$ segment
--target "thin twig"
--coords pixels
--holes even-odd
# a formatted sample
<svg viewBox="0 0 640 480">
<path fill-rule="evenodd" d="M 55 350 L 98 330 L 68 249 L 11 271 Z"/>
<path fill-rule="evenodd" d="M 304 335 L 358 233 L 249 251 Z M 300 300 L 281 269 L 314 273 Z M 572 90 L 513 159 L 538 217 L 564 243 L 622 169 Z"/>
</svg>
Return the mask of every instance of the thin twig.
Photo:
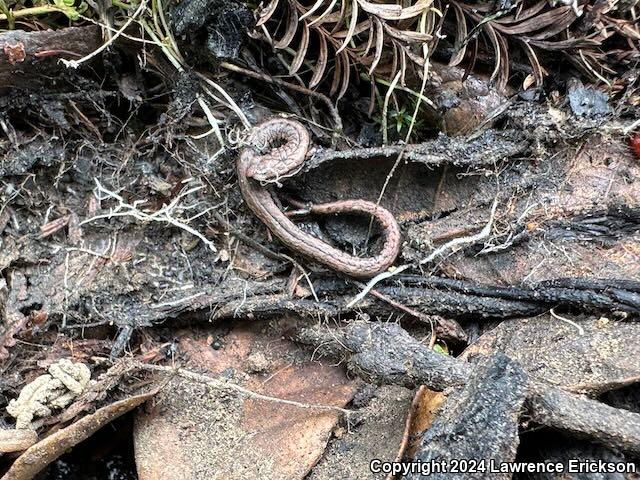
<svg viewBox="0 0 640 480">
<path fill-rule="evenodd" d="M 549 311 L 551 315 L 551 316 L 574 327 L 578 329 L 578 332 L 581 336 L 585 334 L 585 332 L 583 328 L 575 322 L 567 318 L 561 316 L 555 313 L 554 309 L 553 308 Z"/>
<path fill-rule="evenodd" d="M 279 85 L 294 91 L 317 98 L 326 104 L 330 114 L 335 124 L 335 127 L 338 133 L 342 133 L 343 129 L 343 126 L 341 118 L 336 108 L 328 97 L 320 93 L 301 86 L 296 85 L 277 78 L 275 78 L 265 74 L 244 68 L 228 62 L 221 62 L 220 66 L 228 70 L 248 76 L 260 80 Z"/>
<path fill-rule="evenodd" d="M 233 383 L 197 373 L 178 367 L 174 368 L 165 366 L 145 364 L 139 362 L 135 362 L 135 367 L 142 370 L 155 371 L 176 375 L 186 379 L 201 383 L 217 388 L 234 390 L 242 394 L 254 399 L 278 403 L 306 409 L 333 410 L 347 415 L 351 415 L 355 413 L 354 411 L 330 405 L 314 404 L 304 403 L 265 395 L 242 387 Z"/>
<path fill-rule="evenodd" d="M 490 217 L 487 223 L 479 233 L 470 236 L 455 238 L 435 250 L 428 256 L 419 262 L 419 266 L 430 262 L 443 253 L 448 250 L 458 246 L 472 244 L 486 238 L 490 235 L 493 225 L 493 223 L 498 202 L 496 197 L 491 208 Z"/>
<path fill-rule="evenodd" d="M 217 251 L 215 245 L 202 234 L 185 223 L 173 217 L 173 212 L 185 210 L 190 207 L 184 207 L 179 205 L 180 201 L 188 195 L 204 188 L 202 185 L 188 190 L 179 195 L 167 205 L 163 205 L 161 209 L 151 214 L 146 213 L 140 210 L 138 206 L 145 203 L 147 200 L 138 200 L 131 204 L 126 203 L 122 197 L 116 193 L 107 189 L 101 184 L 97 178 L 93 178 L 96 184 L 95 195 L 99 200 L 112 199 L 117 201 L 118 205 L 105 214 L 100 214 L 80 222 L 80 226 L 103 218 L 124 217 L 128 216 L 146 222 L 155 222 L 168 223 L 183 230 L 200 239 L 213 252 Z"/>
<path fill-rule="evenodd" d="M 105 43 L 91 53 L 77 60 L 73 60 L 59 59 L 66 67 L 76 69 L 83 63 L 98 55 L 109 47 L 131 24 L 142 12 L 146 8 L 147 0 L 142 0 L 142 1 L 132 16 L 131 15 L 118 31 Z"/>
</svg>

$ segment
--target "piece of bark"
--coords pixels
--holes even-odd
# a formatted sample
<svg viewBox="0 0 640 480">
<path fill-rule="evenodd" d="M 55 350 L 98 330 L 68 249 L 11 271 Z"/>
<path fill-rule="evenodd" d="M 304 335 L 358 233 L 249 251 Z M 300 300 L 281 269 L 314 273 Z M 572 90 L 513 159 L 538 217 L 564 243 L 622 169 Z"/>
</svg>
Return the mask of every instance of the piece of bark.
<svg viewBox="0 0 640 480">
<path fill-rule="evenodd" d="M 467 382 L 473 366 L 449 356 L 437 353 L 417 341 L 396 323 L 369 323 L 355 320 L 342 330 L 334 330 L 324 327 L 312 327 L 301 329 L 295 338 L 303 344 L 318 345 L 318 353 L 331 355 L 337 357 L 348 355 L 347 368 L 371 384 L 397 384 L 412 388 L 423 384 L 439 392 L 449 387 L 462 386 Z"/>
<path fill-rule="evenodd" d="M 567 278 L 541 282 L 532 286 L 516 286 L 506 287 L 452 279 L 434 276 L 401 275 L 395 278 L 408 286 L 419 286 L 454 291 L 462 294 L 482 297 L 543 303 L 549 307 L 566 306 L 577 308 L 588 306 L 592 308 L 623 311 L 631 313 L 640 313 L 640 282 L 623 279 L 599 279 Z"/>
<path fill-rule="evenodd" d="M 313 150 L 311 158 L 306 161 L 302 171 L 305 173 L 313 171 L 314 178 L 327 167 L 326 162 L 333 162 L 331 167 L 338 170 L 330 173 L 337 178 L 345 176 L 349 177 L 353 174 L 354 162 L 362 160 L 381 159 L 396 159 L 402 152 L 404 160 L 423 164 L 432 167 L 446 164 L 465 167 L 470 166 L 481 166 L 492 165 L 506 158 L 513 157 L 526 151 L 529 146 L 526 135 L 517 130 L 506 130 L 498 131 L 490 130 L 477 135 L 467 137 L 453 138 L 442 134 L 435 139 L 416 144 L 398 145 L 340 150 L 317 148 Z M 317 171 L 321 164 L 323 168 Z"/>
<path fill-rule="evenodd" d="M 0 93 L 11 87 L 34 87 L 50 81 L 52 75 L 67 68 L 58 61 L 64 59 L 76 60 L 96 50 L 101 44 L 100 28 L 96 26 L 72 27 L 57 30 L 49 30 L 28 32 L 20 30 L 9 31 L 0 33 Z M 39 79 L 38 73 L 47 74 Z"/>
<path fill-rule="evenodd" d="M 423 437 L 415 459 L 424 462 L 445 462 L 449 465 L 454 465 L 453 460 L 464 459 L 479 459 L 496 464 L 514 461 L 519 442 L 518 429 L 520 412 L 526 397 L 528 380 L 526 374 L 518 363 L 499 353 L 493 355 L 474 369 L 465 386 L 459 391 L 449 396 L 435 422 Z M 470 470 L 463 478 L 474 479 L 482 479 L 487 477 L 484 468 L 481 464 L 477 471 Z M 434 471 L 429 477 L 437 480 L 451 478 L 449 472 L 440 472 Z M 510 473 L 491 475 L 497 479 L 511 479 Z M 414 473 L 405 477 L 411 480 L 423 478 L 421 474 Z"/>
<path fill-rule="evenodd" d="M 448 275 L 479 283 L 511 285 L 539 282 L 556 278 L 594 276 L 632 280 L 640 278 L 639 245 L 637 238 L 640 227 L 639 164 L 628 146 L 628 140 L 614 139 L 604 141 L 599 134 L 580 137 L 585 145 L 576 148 L 577 154 L 556 151 L 551 143 L 558 130 L 542 123 L 529 137 L 530 142 L 541 133 L 540 144 L 545 152 L 544 161 L 525 163 L 511 159 L 498 184 L 492 176 L 462 177 L 468 174 L 452 167 L 441 175 L 441 187 L 434 195 L 434 207 L 423 220 L 407 226 L 403 255 L 406 260 L 413 262 L 421 261 L 432 251 L 452 239 L 477 233 L 487 224 L 493 202 L 497 199 L 498 205 L 495 215 L 496 225 L 491 236 L 436 261 L 438 270 Z M 534 142 L 533 157 L 537 155 Z"/>
<path fill-rule="evenodd" d="M 435 352 L 417 341 L 397 324 L 391 323 L 381 324 L 358 321 L 350 324 L 342 330 L 330 329 L 323 327 L 312 327 L 301 329 L 296 336 L 299 342 L 316 346 L 315 352 L 347 358 L 347 368 L 370 383 L 383 384 L 396 384 L 411 388 L 423 385 L 437 391 L 464 385 L 472 374 L 473 365 Z M 529 416 L 533 421 L 551 427 L 569 431 L 589 438 L 606 446 L 636 454 L 640 454 L 640 414 L 614 408 L 581 395 L 570 393 L 549 385 L 532 383 L 528 398 Z"/>
<path fill-rule="evenodd" d="M 589 311 L 597 309 L 607 311 L 640 312 L 640 299 L 634 299 L 635 289 L 640 288 L 640 282 L 622 282 L 618 285 L 614 279 L 606 279 L 590 288 L 571 287 L 571 278 L 566 287 L 542 284 L 531 287 L 504 287 L 493 285 L 486 285 L 434 276 L 400 275 L 390 280 L 390 285 L 377 286 L 376 291 L 404 306 L 420 311 L 452 318 L 505 319 L 516 317 L 531 317 L 546 312 L 551 308 L 564 305 L 584 311 Z M 346 306 L 358 292 L 340 278 L 313 276 L 312 280 L 319 302 L 309 298 L 293 298 L 287 293 L 284 285 L 277 281 L 250 283 L 239 289 L 205 287 L 196 292 L 192 291 L 187 295 L 181 292 L 168 295 L 160 305 L 151 305 L 146 313 L 148 322 L 157 321 L 206 308 L 212 304 L 220 305 L 214 318 L 232 318 L 238 316 L 262 318 L 290 313 L 312 317 L 320 315 L 335 316 L 352 312 L 356 310 L 383 317 L 398 312 L 397 308 L 370 295 L 352 307 Z"/>
<path fill-rule="evenodd" d="M 495 328 L 485 333 L 463 352 L 464 359 L 473 359 L 474 355 L 486 355 L 500 351 L 520 363 L 533 379 L 546 382 L 566 390 L 593 396 L 640 381 L 640 324 L 636 322 L 622 322 L 603 317 L 565 315 L 561 317 L 545 314 L 533 318 L 504 321 Z"/>
<path fill-rule="evenodd" d="M 601 444 L 611 448 L 626 451 L 637 456 L 640 452 L 640 414 L 609 406 L 581 395 L 570 394 L 558 388 L 546 388 L 538 386 L 539 391 L 530 396 L 527 402 L 533 419 L 538 423 L 573 433 L 580 438 L 589 438 Z"/>
</svg>

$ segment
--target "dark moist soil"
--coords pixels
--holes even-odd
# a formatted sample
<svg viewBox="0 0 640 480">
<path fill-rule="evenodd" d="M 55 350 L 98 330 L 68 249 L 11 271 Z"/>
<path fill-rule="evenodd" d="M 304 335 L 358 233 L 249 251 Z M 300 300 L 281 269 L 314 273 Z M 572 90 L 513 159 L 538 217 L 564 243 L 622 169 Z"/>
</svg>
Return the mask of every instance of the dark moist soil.
<svg viewBox="0 0 640 480">
<path fill-rule="evenodd" d="M 361 316 L 394 321 L 407 318 L 397 307 L 369 296 L 355 307 L 345 307 L 361 286 L 283 248 L 245 207 L 236 185 L 234 166 L 237 148 L 220 151 L 212 137 L 198 141 L 190 135 L 202 131 L 204 120 L 191 113 L 198 87 L 192 75 L 173 79 L 172 88 L 115 54 L 94 71 L 65 74 L 58 83 L 0 91 L 0 252 L 2 320 L 0 327 L 0 411 L 35 371 L 61 356 L 113 358 L 158 347 L 158 361 L 177 355 L 173 341 L 177 327 L 205 328 L 214 321 L 233 329 L 234 317 L 263 321 L 290 315 L 303 320 Z M 589 111 L 575 112 L 586 93 L 575 87 L 566 104 L 514 102 L 496 122 L 464 136 L 434 135 L 407 149 L 395 170 L 398 147 L 357 149 L 343 141 L 333 149 L 331 137 L 315 139 L 318 146 L 303 173 L 286 181 L 278 193 L 314 203 L 346 198 L 377 199 L 390 171 L 394 171 L 380 202 L 400 220 L 404 243 L 399 263 L 417 263 L 431 251 L 455 237 L 477 233 L 487 223 L 494 200 L 499 204 L 493 236 L 379 286 L 379 292 L 414 310 L 444 317 L 464 329 L 461 336 L 451 329 L 443 333 L 455 353 L 505 319 L 538 316 L 555 307 L 561 315 L 585 316 L 585 330 L 603 333 L 596 319 L 608 317 L 626 338 L 601 347 L 589 368 L 595 378 L 589 387 L 609 404 L 625 406 L 637 400 L 637 389 L 616 390 L 629 378 L 608 361 L 619 344 L 629 356 L 640 339 L 632 322 L 640 312 L 638 241 L 640 226 L 639 164 L 620 132 L 618 111 L 603 107 L 601 96 L 594 97 Z M 174 23 L 177 35 L 208 46 L 201 56 L 235 59 L 250 17 L 233 2 L 191 2 L 173 10 L 177 18 L 201 18 L 201 23 Z M 111 425 L 51 466 L 46 478 L 105 478 L 105 470 L 121 479 L 134 478 L 130 438 L 131 416 L 114 426 L 121 441 L 115 442 Z M 372 458 L 375 448 L 361 440 L 392 416 L 399 418 L 411 394 L 402 387 L 385 387 L 372 397 L 355 437 L 335 438 L 310 478 L 319 479 L 356 458 Z M 490 440 L 512 458 L 550 459 L 586 455 L 607 458 L 618 455 L 581 440 L 567 439 L 545 428 L 522 435 L 519 448 L 513 435 Z M 303 219 L 302 227 L 348 251 L 365 254 L 375 250 L 378 231 L 369 234 L 367 220 L 349 218 Z M 522 406 L 521 370 L 498 356 L 466 386 L 494 385 L 469 401 L 486 401 L 493 387 L 502 394 L 502 416 L 514 414 Z M 536 328 L 511 334 L 508 323 L 483 345 L 508 352 L 528 370 L 541 358 L 509 335 L 526 344 L 539 334 L 542 347 L 558 341 Z M 254 120 L 273 114 L 246 81 L 229 77 L 221 81 Z M 314 300 L 303 281 L 291 288 L 292 263 L 285 254 L 306 266 L 319 301 Z M 368 144 L 366 130 L 348 104 L 342 103 L 346 131 Z M 200 214 L 190 225 L 210 241 L 208 245 L 166 219 L 184 219 Z M 173 201 L 178 204 L 157 222 L 141 217 L 131 206 L 157 213 Z M 465 418 L 455 413 L 468 392 L 461 391 L 448 407 L 442 421 Z M 572 356 L 549 348 L 545 364 L 572 362 Z M 454 378 L 459 364 L 452 364 L 442 378 Z M 571 349 L 589 349 L 589 342 L 575 340 Z M 443 431 L 433 428 L 434 450 Z M 218 31 L 228 32 L 223 43 L 216 41 Z M 215 341 L 224 349 L 225 329 Z M 403 399 L 397 404 L 382 401 L 386 397 Z M 189 398 L 189 385 L 177 390 Z M 86 457 L 92 458 L 92 471 L 86 469 Z M 195 28 L 202 37 L 188 37 Z M 568 379 L 548 378 L 555 384 Z M 461 456 L 469 445 L 459 445 Z"/>
<path fill-rule="evenodd" d="M 100 430 L 89 439 L 75 447 L 72 452 L 64 455 L 51 465 L 46 473 L 40 478 L 50 480 L 102 480 L 106 479 L 123 480 L 134 480 L 138 478 L 136 474 L 135 461 L 133 454 L 133 432 L 131 415 L 116 421 Z"/>
</svg>

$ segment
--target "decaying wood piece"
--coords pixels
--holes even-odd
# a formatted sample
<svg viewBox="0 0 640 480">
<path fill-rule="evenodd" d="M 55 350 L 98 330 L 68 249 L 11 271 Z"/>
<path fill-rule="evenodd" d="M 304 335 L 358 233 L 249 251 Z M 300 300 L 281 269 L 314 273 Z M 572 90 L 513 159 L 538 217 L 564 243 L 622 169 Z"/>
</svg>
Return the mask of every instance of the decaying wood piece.
<svg viewBox="0 0 640 480">
<path fill-rule="evenodd" d="M 482 357 L 493 352 L 500 352 L 519 362 L 532 379 L 553 385 L 567 391 L 584 394 L 594 399 L 603 393 L 615 391 L 640 381 L 640 341 L 640 323 L 632 321 L 621 321 L 617 315 L 583 315 L 557 314 L 553 309 L 548 313 L 529 318 L 507 320 L 478 337 L 458 358 L 472 362 L 476 356 Z M 629 410 L 635 411 L 635 407 L 629 406 Z"/>
<path fill-rule="evenodd" d="M 511 159 L 501 164 L 500 180 L 479 176 L 467 177 L 459 170 L 442 171 L 442 186 L 424 220 L 407 226 L 403 257 L 410 262 L 422 261 L 426 253 L 445 244 L 453 239 L 479 231 L 487 221 L 492 203 L 497 199 L 498 205 L 492 235 L 436 262 L 438 270 L 446 276 L 455 276 L 472 282 L 507 285 L 528 284 L 559 278 L 594 276 L 625 281 L 639 279 L 640 272 L 637 260 L 637 238 L 640 222 L 640 197 L 637 185 L 640 174 L 637 160 L 631 153 L 626 141 L 618 137 L 611 139 L 602 133 L 591 134 L 575 129 L 569 119 L 560 122 L 558 130 L 545 124 L 544 115 L 528 110 L 540 126 L 533 125 L 528 121 L 517 124 L 521 131 L 527 132 L 532 148 L 525 154 L 525 158 L 538 158 L 537 162 Z M 592 295 L 577 291 L 572 287 L 576 303 L 581 303 L 578 297 L 583 296 L 596 304 L 615 293 L 614 288 Z M 561 150 L 548 141 L 555 138 L 558 143 L 568 141 L 570 150 Z M 595 125 L 599 132 L 606 130 L 601 125 Z M 559 287 L 555 292 L 562 294 L 566 293 Z M 562 135 L 562 128 L 571 134 Z M 576 138 L 584 143 L 576 145 Z"/>
<path fill-rule="evenodd" d="M 316 169 L 326 162 L 338 161 L 343 162 L 356 159 L 371 159 L 376 158 L 395 159 L 401 152 L 405 161 L 421 163 L 428 166 L 435 166 L 449 164 L 459 166 L 479 166 L 492 165 L 506 158 L 512 157 L 522 153 L 529 147 L 529 141 L 523 131 L 515 130 L 489 130 L 476 136 L 454 138 L 442 135 L 435 139 L 416 144 L 398 145 L 340 150 L 326 149 L 317 149 L 303 167 L 303 173 Z"/>
<path fill-rule="evenodd" d="M 38 441 L 38 435 L 34 430 L 28 429 L 0 429 L 0 454 L 5 453 L 24 451 Z"/>
<path fill-rule="evenodd" d="M 630 313 L 640 313 L 640 282 L 622 279 L 558 279 L 551 281 L 544 281 L 530 287 L 526 286 L 505 287 L 494 285 L 485 285 L 477 283 L 433 276 L 429 277 L 413 275 L 404 275 L 396 278 L 409 286 L 421 286 L 458 292 L 463 294 L 487 298 L 495 297 L 505 300 L 514 300 L 526 302 L 536 302 L 550 307 L 560 305 L 578 308 L 589 307 L 595 309 L 602 309 L 622 311 Z"/>
<path fill-rule="evenodd" d="M 57 61 L 62 58 L 67 59 L 78 59 L 90 53 L 99 47 L 101 43 L 100 27 L 95 26 L 71 27 L 59 30 L 50 30 L 29 32 L 20 30 L 9 31 L 0 33 L 0 94 L 7 88 L 18 86 L 22 87 L 35 86 L 46 80 L 39 80 L 35 73 L 45 73 L 50 78 L 55 72 L 67 68 Z"/>
<path fill-rule="evenodd" d="M 571 432 L 580 437 L 586 437 L 608 447 L 628 452 L 637 456 L 640 452 L 640 414 L 623 409 L 613 407 L 581 395 L 571 394 L 557 388 L 546 388 L 537 384 L 537 392 L 533 393 L 528 400 L 529 410 L 534 421 L 555 428 Z"/>
<path fill-rule="evenodd" d="M 380 324 L 361 322 L 354 322 L 341 330 L 313 327 L 301 329 L 297 336 L 299 341 L 316 347 L 316 352 L 347 358 L 347 368 L 370 383 L 383 384 L 398 384 L 412 389 L 422 384 L 438 392 L 450 387 L 460 387 L 468 382 L 474 369 L 473 365 L 435 352 L 417 341 L 397 324 L 392 323 Z M 569 431 L 589 438 L 605 446 L 635 454 L 640 453 L 640 414 L 611 407 L 594 400 L 544 384 L 532 382 L 528 395 L 529 416 L 533 421 L 551 427 Z"/>
<path fill-rule="evenodd" d="M 411 388 L 424 384 L 433 390 L 442 391 L 450 387 L 460 387 L 466 385 L 472 370 L 472 365 L 449 356 L 436 353 L 417 341 L 396 323 L 369 323 L 355 320 L 344 328 L 339 330 L 318 326 L 301 329 L 295 338 L 303 344 L 318 345 L 317 353 L 340 357 L 347 356 L 347 368 L 370 383 L 379 384 L 396 384 Z"/>
<path fill-rule="evenodd" d="M 427 431 L 423 437 L 415 459 L 424 462 L 438 462 L 445 461 L 449 465 L 455 465 L 450 461 L 460 459 L 483 459 L 497 464 L 514 461 L 519 442 L 518 429 L 518 418 L 525 399 L 528 385 L 527 375 L 518 363 L 499 353 L 491 356 L 473 370 L 466 385 L 460 390 L 449 396 L 434 423 Z M 451 472 L 432 472 L 428 478 L 441 479 L 450 479 Z M 470 471 L 464 478 L 486 478 L 481 469 L 477 472 Z M 511 473 L 491 475 L 497 479 L 511 479 Z M 425 478 L 420 474 L 414 473 L 405 478 L 412 479 Z"/>
<path fill-rule="evenodd" d="M 403 275 L 394 278 L 400 285 L 385 285 L 375 288 L 378 292 L 408 307 L 436 314 L 454 317 L 472 316 L 477 319 L 502 319 L 537 315 L 557 306 L 563 305 L 582 310 L 596 309 L 634 313 L 640 312 L 640 299 L 635 291 L 640 285 L 636 282 L 620 282 L 604 279 L 580 286 L 570 279 L 550 283 L 541 283 L 532 287 L 505 287 L 485 285 L 433 276 Z M 313 277 L 313 284 L 320 301 L 309 298 L 292 298 L 283 284 L 275 281 L 250 284 L 241 291 L 229 289 L 222 293 L 207 288 L 190 292 L 188 296 L 178 293 L 175 298 L 167 297 L 162 304 L 150 306 L 149 321 L 155 321 L 202 309 L 212 304 L 220 305 L 215 318 L 230 318 L 237 315 L 261 317 L 291 313 L 312 317 L 320 315 L 335 316 L 359 310 L 375 315 L 385 316 L 397 311 L 394 307 L 370 295 L 351 308 L 346 306 L 357 291 L 340 279 Z"/>
</svg>

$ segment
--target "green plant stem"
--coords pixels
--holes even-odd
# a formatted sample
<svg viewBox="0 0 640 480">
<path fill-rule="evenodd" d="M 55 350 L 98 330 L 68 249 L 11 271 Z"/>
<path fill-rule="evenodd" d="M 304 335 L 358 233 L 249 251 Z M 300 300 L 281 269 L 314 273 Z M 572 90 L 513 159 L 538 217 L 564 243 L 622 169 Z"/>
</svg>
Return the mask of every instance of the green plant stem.
<svg viewBox="0 0 640 480">
<path fill-rule="evenodd" d="M 130 4 L 123 2 L 119 0 L 112 0 L 112 5 L 117 7 L 122 8 L 126 10 L 133 6 L 137 6 L 137 4 Z"/>
<path fill-rule="evenodd" d="M 41 5 L 43 6 L 32 7 L 21 9 L 16 11 L 12 11 L 12 15 L 14 18 L 18 18 L 31 15 L 41 15 L 55 12 L 64 13 L 64 11 L 58 7 L 54 5 Z M 4 21 L 8 20 L 7 14 L 0 14 L 0 21 Z"/>
<path fill-rule="evenodd" d="M 409 88 L 405 87 L 401 85 L 396 85 L 394 89 L 403 91 L 415 97 L 419 100 L 423 102 L 431 108 L 435 109 L 436 107 L 430 99 L 421 93 Z M 383 85 L 390 88 L 391 82 L 385 80 L 376 76 L 374 79 L 376 83 Z M 365 73 L 361 73 L 360 77 L 365 80 L 370 81 L 371 77 Z"/>
<path fill-rule="evenodd" d="M 7 17 L 8 27 L 12 31 L 15 27 L 15 23 L 14 21 L 15 19 L 11 11 L 7 6 L 4 0 L 0 0 L 0 12 L 5 13 L 3 14 Z"/>
</svg>

